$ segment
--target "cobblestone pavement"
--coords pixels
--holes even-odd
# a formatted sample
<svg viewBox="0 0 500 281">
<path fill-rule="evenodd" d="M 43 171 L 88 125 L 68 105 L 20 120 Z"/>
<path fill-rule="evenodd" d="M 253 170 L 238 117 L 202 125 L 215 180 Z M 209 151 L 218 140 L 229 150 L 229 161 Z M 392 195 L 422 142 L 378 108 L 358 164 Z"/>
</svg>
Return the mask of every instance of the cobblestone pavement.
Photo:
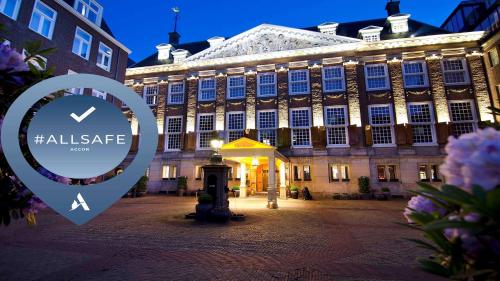
<svg viewBox="0 0 500 281">
<path fill-rule="evenodd" d="M 320 201 L 284 200 L 279 201 L 280 208 L 276 210 L 265 209 L 266 200 L 262 198 L 231 199 L 230 206 L 234 212 L 246 214 L 247 218 L 244 222 L 231 222 L 227 225 L 209 224 L 200 224 L 184 219 L 184 214 L 194 211 L 195 199 L 191 197 L 184 198 L 160 196 L 150 196 L 142 198 L 121 200 L 103 214 L 84 226 L 76 226 L 48 209 L 38 216 L 38 226 L 28 228 L 22 220 L 6 228 L 0 226 L 0 280 L 190 280 L 416 280 L 423 281 L 440 279 L 415 269 L 415 257 L 426 255 L 425 251 L 402 239 L 404 237 L 419 237 L 417 232 L 394 224 L 404 220 L 401 214 L 405 201 Z"/>
</svg>

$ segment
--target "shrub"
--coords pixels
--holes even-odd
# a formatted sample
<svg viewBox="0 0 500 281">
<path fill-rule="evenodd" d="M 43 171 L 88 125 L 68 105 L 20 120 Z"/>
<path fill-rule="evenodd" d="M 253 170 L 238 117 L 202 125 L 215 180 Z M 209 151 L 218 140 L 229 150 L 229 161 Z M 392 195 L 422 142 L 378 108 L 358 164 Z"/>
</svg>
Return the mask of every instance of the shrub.
<svg viewBox="0 0 500 281">
<path fill-rule="evenodd" d="M 390 189 L 386 187 L 382 187 L 384 188 L 381 188 L 381 192 L 390 192 Z"/>
<path fill-rule="evenodd" d="M 240 186 L 233 186 L 232 189 L 234 191 L 239 191 L 240 190 Z"/>
<path fill-rule="evenodd" d="M 369 177 L 365 176 L 360 176 L 358 180 L 359 193 L 363 193 L 365 194 L 370 192 L 370 182 Z"/>
<path fill-rule="evenodd" d="M 142 176 L 138 181 L 135 186 L 137 194 L 138 193 L 143 193 L 147 191 L 147 186 L 148 180 L 149 180 L 147 176 Z"/>
<path fill-rule="evenodd" d="M 187 177 L 183 176 L 179 177 L 178 176 L 177 187 L 179 190 L 183 190 L 187 189 Z"/>
<path fill-rule="evenodd" d="M 202 204 L 206 204 L 214 202 L 213 201 L 213 197 L 211 195 L 204 193 L 205 194 L 201 194 L 198 198 L 198 203 Z"/>
<path fill-rule="evenodd" d="M 297 191 L 300 189 L 296 186 L 292 186 L 290 189 L 290 191 Z"/>
</svg>

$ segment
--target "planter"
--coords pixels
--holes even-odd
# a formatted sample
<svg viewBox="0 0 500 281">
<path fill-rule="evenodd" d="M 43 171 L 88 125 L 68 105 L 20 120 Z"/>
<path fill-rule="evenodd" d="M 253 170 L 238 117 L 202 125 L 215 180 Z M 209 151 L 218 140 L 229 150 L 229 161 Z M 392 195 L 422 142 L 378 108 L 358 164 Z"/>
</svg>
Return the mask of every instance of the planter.
<svg viewBox="0 0 500 281">
<path fill-rule="evenodd" d="M 240 190 L 236 190 L 235 192 L 234 190 L 234 196 L 236 197 L 240 197 Z"/>
<path fill-rule="evenodd" d="M 298 191 L 291 191 L 291 198 L 296 199 L 298 199 Z"/>
<path fill-rule="evenodd" d="M 177 196 L 183 197 L 184 196 L 186 191 L 183 189 L 178 189 L 177 194 L 179 195 Z"/>
<path fill-rule="evenodd" d="M 195 216 L 196 220 L 201 221 L 206 221 L 209 219 L 210 213 L 213 208 L 213 207 L 212 203 L 200 203 L 196 205 L 196 214 Z"/>
</svg>

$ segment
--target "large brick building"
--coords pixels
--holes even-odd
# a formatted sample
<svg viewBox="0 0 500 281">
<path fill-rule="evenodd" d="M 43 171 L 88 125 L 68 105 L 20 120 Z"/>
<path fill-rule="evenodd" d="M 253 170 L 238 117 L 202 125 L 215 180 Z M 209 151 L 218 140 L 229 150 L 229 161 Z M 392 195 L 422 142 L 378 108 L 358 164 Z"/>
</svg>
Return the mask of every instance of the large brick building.
<svg viewBox="0 0 500 281">
<path fill-rule="evenodd" d="M 275 201 L 276 189 L 283 198 L 289 186 L 308 187 L 314 193 L 330 196 L 333 192 L 357 192 L 359 176 L 369 176 L 373 188 L 387 187 L 395 194 L 404 194 L 406 189 L 415 187 L 418 181 L 437 183 L 444 181 L 439 170 L 448 136 L 471 132 L 493 118 L 486 108 L 491 105 L 480 42 L 483 32 L 453 33 L 418 21 L 399 11 L 398 1 L 390 1 L 387 6 L 388 18 L 343 23 L 327 22 L 314 27 L 300 29 L 263 24 L 228 39 L 216 36 L 201 42 L 179 43 L 179 34 L 171 32 L 170 43 L 157 45 L 158 52 L 128 68 L 125 83 L 144 98 L 156 115 L 160 137 L 158 152 L 148 171 L 150 192 L 175 190 L 177 176 L 187 176 L 189 189 L 194 190 L 202 187 L 200 167 L 208 162 L 211 138 L 222 137 L 226 143 L 221 150 L 227 164 L 231 166 L 231 185 L 240 186 L 242 195 L 268 191 L 269 201 Z M 136 144 L 140 135 L 136 122 L 132 120 Z"/>
<path fill-rule="evenodd" d="M 0 37 L 6 40 L 3 44 L 8 44 L 20 51 L 24 52 L 24 48 L 28 42 L 41 41 L 43 49 L 55 47 L 55 51 L 43 57 L 48 67 L 54 67 L 54 75 L 62 75 L 74 73 L 91 73 L 111 78 L 121 82 L 124 81 L 128 58 L 130 50 L 113 37 L 112 33 L 103 18 L 104 9 L 96 0 L 2 0 L 0 4 L 0 24 L 4 25 L 0 33 Z M 98 90 L 85 89 L 86 94 L 97 96 L 113 101 L 112 96 Z M 73 94 L 82 94 L 84 89 L 72 89 Z"/>
</svg>

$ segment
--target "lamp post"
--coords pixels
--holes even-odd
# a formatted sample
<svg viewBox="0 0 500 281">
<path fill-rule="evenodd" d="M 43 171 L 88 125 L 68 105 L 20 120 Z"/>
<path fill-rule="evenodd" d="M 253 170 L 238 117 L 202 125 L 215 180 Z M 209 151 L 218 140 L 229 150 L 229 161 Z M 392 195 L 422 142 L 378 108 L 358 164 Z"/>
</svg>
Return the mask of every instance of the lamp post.
<svg viewBox="0 0 500 281">
<path fill-rule="evenodd" d="M 212 139 L 210 143 L 211 143 L 211 147 L 216 151 L 211 155 L 210 160 L 211 162 L 215 164 L 222 164 L 222 157 L 220 153 L 220 149 L 224 143 L 225 142 L 221 139 Z"/>
</svg>

